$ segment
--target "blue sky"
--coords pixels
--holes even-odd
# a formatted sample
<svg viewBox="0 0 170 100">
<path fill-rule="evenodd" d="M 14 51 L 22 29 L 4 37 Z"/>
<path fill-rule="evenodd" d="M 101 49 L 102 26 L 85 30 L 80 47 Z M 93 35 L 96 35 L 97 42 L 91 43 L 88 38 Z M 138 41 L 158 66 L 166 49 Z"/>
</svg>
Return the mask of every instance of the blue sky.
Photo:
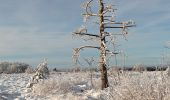
<svg viewBox="0 0 170 100">
<path fill-rule="evenodd" d="M 24 62 L 35 66 L 45 58 L 48 58 L 49 66 L 52 67 L 72 67 L 72 50 L 73 48 L 81 46 L 81 44 L 89 44 L 79 39 L 73 39 L 72 34 L 75 30 L 83 24 L 83 19 L 81 15 L 83 11 L 81 8 L 81 4 L 86 0 L 21 0 L 0 0 L 0 61 L 15 61 Z M 137 26 L 133 28 L 130 28 L 129 33 L 127 37 L 128 41 L 126 41 L 120 37 L 119 45 L 122 45 L 118 48 L 126 53 L 127 57 L 127 65 L 135 64 L 139 63 L 146 64 L 160 64 L 162 55 L 168 54 L 170 50 L 165 49 L 164 46 L 166 45 L 170 47 L 170 8 L 170 0 L 109 0 L 112 1 L 117 9 L 116 14 L 116 19 L 119 21 L 125 21 L 131 19 L 135 21 Z M 91 56 L 97 56 L 94 50 L 86 52 L 84 50 L 82 55 L 86 57 L 90 55 Z M 121 60 L 119 60 L 119 64 L 121 65 Z M 117 59 L 121 59 L 120 55 Z"/>
</svg>

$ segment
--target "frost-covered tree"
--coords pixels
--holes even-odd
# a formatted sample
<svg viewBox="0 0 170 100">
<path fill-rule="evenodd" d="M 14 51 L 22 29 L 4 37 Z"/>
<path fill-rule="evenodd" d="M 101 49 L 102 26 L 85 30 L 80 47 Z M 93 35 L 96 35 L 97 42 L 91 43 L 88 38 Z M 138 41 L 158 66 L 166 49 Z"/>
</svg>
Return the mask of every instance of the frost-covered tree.
<svg viewBox="0 0 170 100">
<path fill-rule="evenodd" d="M 26 87 L 28 88 L 32 88 L 33 85 L 38 83 L 40 81 L 38 80 L 46 79 L 49 75 L 49 70 L 47 64 L 47 59 L 43 59 L 45 60 L 37 66 L 36 71 L 30 82 L 28 83 Z"/>
<path fill-rule="evenodd" d="M 125 36 L 127 33 L 127 28 L 130 27 L 134 26 L 134 22 L 130 20 L 131 21 L 123 22 L 117 22 L 115 19 L 115 10 L 116 10 L 110 2 L 109 4 L 109 0 L 85 0 L 87 1 L 83 4 L 84 10 L 85 8 L 85 13 L 83 14 L 84 18 L 85 21 L 89 21 L 92 17 L 93 20 L 95 17 L 95 24 L 97 24 L 99 28 L 98 33 L 99 34 L 94 34 L 88 33 L 88 29 L 84 26 L 78 29 L 73 35 L 77 35 L 83 37 L 90 38 L 91 41 L 92 40 L 98 40 L 97 43 L 99 44 L 98 46 L 88 45 L 77 48 L 74 49 L 74 56 L 75 62 L 78 62 L 78 59 L 80 51 L 86 48 L 93 48 L 99 50 L 100 54 L 100 58 L 99 63 L 100 63 L 101 79 L 101 89 L 107 88 L 109 86 L 107 74 L 107 61 L 106 59 L 107 55 L 111 55 L 118 54 L 113 51 L 110 51 L 109 48 L 109 41 L 111 41 L 113 40 L 113 36 L 117 35 L 121 35 Z M 121 34 L 117 33 L 115 34 L 110 32 L 111 30 L 116 28 L 117 29 L 122 29 Z M 89 39 L 85 39 L 88 40 L 90 40 Z"/>
</svg>

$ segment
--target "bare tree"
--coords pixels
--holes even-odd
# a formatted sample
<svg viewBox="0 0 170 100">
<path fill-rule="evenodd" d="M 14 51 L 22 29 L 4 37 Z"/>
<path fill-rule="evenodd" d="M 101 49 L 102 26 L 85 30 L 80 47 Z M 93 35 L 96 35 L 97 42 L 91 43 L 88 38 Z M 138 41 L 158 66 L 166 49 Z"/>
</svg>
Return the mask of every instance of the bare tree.
<svg viewBox="0 0 170 100">
<path fill-rule="evenodd" d="M 99 34 L 92 34 L 87 32 L 87 28 L 86 27 L 82 27 L 77 30 L 77 31 L 72 34 L 74 35 L 89 38 L 91 39 L 89 40 L 93 40 L 97 39 L 98 40 L 97 43 L 99 43 L 99 46 L 95 46 L 89 45 L 79 47 L 74 49 L 74 58 L 75 62 L 79 62 L 78 60 L 80 51 L 86 48 L 93 48 L 99 50 L 100 54 L 100 58 L 99 63 L 100 63 L 101 79 L 101 89 L 107 88 L 109 86 L 107 74 L 107 62 L 106 57 L 111 54 L 113 55 L 115 54 L 114 50 L 113 52 L 108 49 L 108 43 L 107 38 L 108 40 L 112 40 L 111 38 L 114 36 L 121 35 L 125 36 L 127 33 L 127 28 L 130 27 L 134 26 L 134 22 L 130 20 L 131 21 L 123 22 L 116 22 L 115 19 L 115 10 L 111 4 L 109 3 L 107 3 L 105 2 L 110 0 L 85 0 L 88 1 L 84 3 L 85 12 L 83 15 L 86 21 L 93 17 L 94 18 L 96 18 L 96 22 L 94 22 L 98 25 L 99 29 Z M 118 29 L 122 29 L 121 33 L 120 34 L 118 33 L 115 34 L 110 32 L 111 28 L 112 30 L 113 28 Z M 97 6 L 96 8 L 94 7 L 95 5 L 93 4 L 97 4 Z M 95 10 L 97 7 L 98 11 L 95 12 Z M 90 39 L 85 39 L 88 40 Z M 94 8 L 94 10 L 92 9 Z M 96 1 L 98 2 L 95 2 Z"/>
</svg>

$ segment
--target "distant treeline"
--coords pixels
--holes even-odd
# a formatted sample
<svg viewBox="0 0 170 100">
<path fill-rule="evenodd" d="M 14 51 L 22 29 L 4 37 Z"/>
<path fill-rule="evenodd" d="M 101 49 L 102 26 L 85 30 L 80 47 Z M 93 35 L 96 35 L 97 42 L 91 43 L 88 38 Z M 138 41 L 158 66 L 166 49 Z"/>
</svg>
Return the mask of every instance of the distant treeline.
<svg viewBox="0 0 170 100">
<path fill-rule="evenodd" d="M 111 69 L 119 71 L 121 70 L 126 71 L 165 71 L 167 68 L 167 66 L 140 66 L 136 67 L 112 67 L 108 68 L 108 70 L 112 70 Z M 101 70 L 98 68 L 83 68 L 75 67 L 77 68 L 64 69 L 60 69 L 54 68 L 53 71 L 60 72 L 75 72 L 84 71 L 82 72 L 89 71 L 93 71 L 97 72 Z"/>
<path fill-rule="evenodd" d="M 134 69 L 133 67 L 129 67 L 121 68 L 125 71 L 136 71 L 134 70 L 139 71 L 137 70 L 142 71 L 164 71 L 168 68 L 166 67 L 158 67 L 152 66 L 148 66 L 146 67 L 142 67 Z M 121 70 L 121 69 L 120 68 L 120 70 Z"/>
<path fill-rule="evenodd" d="M 116 70 L 130 71 L 165 71 L 167 68 L 167 66 L 139 66 L 137 67 L 115 67 L 117 68 L 113 67 L 111 68 L 114 68 Z"/>
<path fill-rule="evenodd" d="M 52 70 L 56 72 L 76 72 L 83 71 L 81 72 L 91 71 L 95 71 L 96 72 L 100 70 L 97 68 L 84 68 L 77 67 L 73 68 L 61 69 L 53 68 Z"/>
</svg>

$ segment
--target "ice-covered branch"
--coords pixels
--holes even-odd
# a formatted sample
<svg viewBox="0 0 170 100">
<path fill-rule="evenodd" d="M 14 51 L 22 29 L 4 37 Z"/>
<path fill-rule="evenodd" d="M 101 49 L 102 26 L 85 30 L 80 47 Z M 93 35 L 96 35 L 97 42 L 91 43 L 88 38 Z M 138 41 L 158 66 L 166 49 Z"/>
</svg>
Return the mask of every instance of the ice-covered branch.
<svg viewBox="0 0 170 100">
<path fill-rule="evenodd" d="M 113 51 L 115 52 L 113 52 L 109 50 L 106 50 L 106 53 L 111 55 L 115 55 L 120 53 L 118 52 Z"/>
<path fill-rule="evenodd" d="M 93 48 L 100 49 L 100 47 L 92 46 L 83 46 L 79 48 L 74 49 L 76 50 L 74 51 L 78 51 L 78 52 L 83 49 L 86 48 Z"/>
<path fill-rule="evenodd" d="M 73 31 L 73 35 L 87 36 L 99 38 L 101 37 L 98 35 L 87 33 L 87 30 L 85 26 L 80 27 L 78 30 L 77 29 L 74 33 Z"/>
<path fill-rule="evenodd" d="M 83 14 L 84 18 L 84 22 L 88 21 L 86 20 L 88 19 L 92 16 L 97 16 L 97 14 L 93 13 L 91 6 L 91 5 L 93 1 L 94 0 L 91 0 L 87 1 L 84 5 L 85 13 Z"/>
<path fill-rule="evenodd" d="M 103 23 L 105 26 L 105 28 L 120 28 L 124 29 L 125 28 L 132 27 L 136 26 L 134 21 L 130 20 L 131 21 L 123 22 L 115 22 L 111 21 L 107 22 L 103 22 Z M 113 25 L 118 25 L 117 24 L 121 26 L 115 26 Z"/>
<path fill-rule="evenodd" d="M 134 27 L 134 25 L 127 25 L 123 26 L 105 26 L 105 28 L 121 28 L 124 29 L 122 28 Z"/>
<path fill-rule="evenodd" d="M 116 12 L 114 11 L 118 9 L 115 9 L 114 10 L 113 5 L 108 4 L 107 6 L 106 4 L 104 10 L 102 14 L 104 15 L 108 13 L 113 13 Z"/>
<path fill-rule="evenodd" d="M 74 32 L 75 35 L 88 36 L 96 37 L 99 38 L 101 36 L 97 35 L 88 33 L 82 33 Z"/>
<path fill-rule="evenodd" d="M 73 55 L 73 59 L 75 64 L 77 64 L 79 56 L 80 56 L 80 51 L 84 49 L 85 48 L 92 48 L 100 50 L 100 47 L 92 46 L 82 46 L 78 48 L 74 48 Z"/>
</svg>

